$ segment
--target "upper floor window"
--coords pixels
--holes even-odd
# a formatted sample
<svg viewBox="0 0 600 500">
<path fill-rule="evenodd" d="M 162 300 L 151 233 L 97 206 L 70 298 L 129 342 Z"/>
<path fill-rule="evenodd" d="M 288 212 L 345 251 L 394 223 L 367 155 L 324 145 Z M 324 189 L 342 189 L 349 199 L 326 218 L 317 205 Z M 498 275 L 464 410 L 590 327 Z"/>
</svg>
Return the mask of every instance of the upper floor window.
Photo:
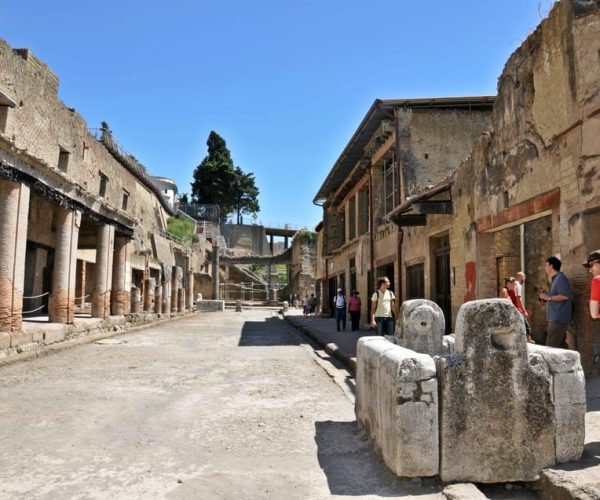
<svg viewBox="0 0 600 500">
<path fill-rule="evenodd" d="M 70 158 L 70 153 L 66 150 L 61 147 L 59 147 L 58 168 L 60 170 L 64 172 L 66 172 L 67 171 Z"/>
<path fill-rule="evenodd" d="M 106 196 L 106 192 L 108 181 L 108 177 L 100 171 L 100 181 L 99 196 L 103 198 Z"/>
<path fill-rule="evenodd" d="M 395 158 L 388 159 L 390 160 L 385 160 L 383 168 L 383 187 L 385 207 L 384 213 L 388 213 L 396 207 L 397 203 L 397 189 L 398 183 L 397 179 Z"/>
<path fill-rule="evenodd" d="M 122 206 L 122 210 L 127 210 L 128 205 L 128 201 L 130 196 L 129 192 L 127 190 L 123 190 Z"/>
<path fill-rule="evenodd" d="M 348 207 L 349 205 L 348 216 L 348 239 L 349 241 L 353 240 L 356 236 L 356 199 L 354 196 L 349 200 Z"/>
</svg>

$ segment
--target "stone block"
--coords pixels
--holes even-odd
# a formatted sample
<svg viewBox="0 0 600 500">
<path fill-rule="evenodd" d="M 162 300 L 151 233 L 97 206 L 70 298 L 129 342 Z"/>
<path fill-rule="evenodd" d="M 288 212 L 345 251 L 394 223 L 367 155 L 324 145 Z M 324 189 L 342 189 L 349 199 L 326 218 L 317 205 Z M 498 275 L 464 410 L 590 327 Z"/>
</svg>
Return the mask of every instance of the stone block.
<svg viewBox="0 0 600 500">
<path fill-rule="evenodd" d="M 574 367 L 578 365 L 580 366 L 580 354 L 576 351 L 562 349 L 544 346 L 536 344 L 527 344 L 528 353 L 536 353 L 542 356 L 552 374 L 573 371 Z"/>
<path fill-rule="evenodd" d="M 573 404 L 586 404 L 585 383 L 585 377 L 582 369 L 580 368 L 571 372 L 553 374 L 553 393 L 554 401 L 557 406 L 561 406 Z"/>
<path fill-rule="evenodd" d="M 32 334 L 27 332 L 21 332 L 19 333 L 12 333 L 11 336 L 11 347 L 15 347 L 31 343 L 32 341 Z"/>
<path fill-rule="evenodd" d="M 432 356 L 441 354 L 443 349 L 443 340 L 445 328 L 445 322 L 443 313 L 440 307 L 434 302 L 424 299 L 415 299 L 403 302 L 400 309 L 400 313 L 396 328 L 395 335 L 397 344 L 404 347 L 420 353 L 428 354 Z"/>
<path fill-rule="evenodd" d="M 364 427 L 365 431 L 373 440 L 378 447 L 381 437 L 377 434 L 381 432 L 380 421 L 380 377 L 381 355 L 385 350 L 389 349 L 394 345 L 379 336 L 361 337 L 357 343 L 356 388 L 355 412 L 358 423 Z"/>
<path fill-rule="evenodd" d="M 36 330 L 32 332 L 32 339 L 34 342 L 38 342 L 42 344 L 49 344 L 65 340 L 65 328 L 53 328 L 55 329 L 43 330 Z"/>
<path fill-rule="evenodd" d="M 575 403 L 555 406 L 556 430 L 555 436 L 556 456 L 556 462 L 561 463 L 580 460 L 584 448 L 585 436 L 585 425 L 586 403 Z"/>
<path fill-rule="evenodd" d="M 534 480 L 543 467 L 553 464 L 555 459 L 555 424 L 550 371 L 541 362 L 534 370 L 529 365 L 523 323 L 516 308 L 505 300 L 491 299 L 468 302 L 460 308 L 456 323 L 456 353 L 446 358 L 437 358 L 438 375 L 440 386 L 440 446 L 441 450 L 440 477 L 445 481 L 504 482 Z"/>
<path fill-rule="evenodd" d="M 11 337 L 10 333 L 4 332 L 0 332 L 0 349 L 4 350 L 10 348 L 11 344 Z"/>
<path fill-rule="evenodd" d="M 487 498 L 473 483 L 457 483 L 445 487 L 442 492 L 447 500 L 486 500 Z"/>
<path fill-rule="evenodd" d="M 436 475 L 438 471 L 439 451 L 437 381 L 430 376 L 435 376 L 435 365 L 431 357 L 395 345 L 380 337 L 364 337 L 358 340 L 357 353 L 356 388 L 356 415 L 359 422 L 373 440 L 376 448 L 381 452 L 384 461 L 389 468 L 399 476 L 414 477 Z M 427 393 L 423 395 L 425 386 Z"/>
</svg>

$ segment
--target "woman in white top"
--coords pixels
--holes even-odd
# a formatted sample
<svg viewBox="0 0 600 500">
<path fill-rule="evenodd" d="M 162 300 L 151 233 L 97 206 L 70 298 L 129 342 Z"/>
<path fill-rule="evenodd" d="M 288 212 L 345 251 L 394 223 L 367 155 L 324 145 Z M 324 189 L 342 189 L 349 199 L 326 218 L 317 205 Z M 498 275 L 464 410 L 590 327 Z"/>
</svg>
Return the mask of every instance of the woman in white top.
<svg viewBox="0 0 600 500">
<path fill-rule="evenodd" d="M 377 284 L 378 290 L 372 294 L 372 299 L 371 312 L 372 310 L 371 326 L 377 328 L 378 335 L 393 335 L 395 330 L 394 315 L 397 313 L 394 293 L 389 290 L 390 282 L 386 276 L 378 279 Z"/>
</svg>

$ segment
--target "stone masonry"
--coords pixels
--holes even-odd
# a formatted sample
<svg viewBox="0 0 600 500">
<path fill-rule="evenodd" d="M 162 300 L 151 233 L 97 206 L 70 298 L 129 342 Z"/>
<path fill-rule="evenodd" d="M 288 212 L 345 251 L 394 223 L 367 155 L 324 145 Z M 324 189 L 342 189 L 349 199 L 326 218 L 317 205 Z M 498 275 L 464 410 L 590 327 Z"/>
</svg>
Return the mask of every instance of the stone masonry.
<svg viewBox="0 0 600 500">
<path fill-rule="evenodd" d="M 511 303 L 500 298 L 467 302 L 462 306 L 457 319 L 454 352 L 435 356 L 401 347 L 381 337 L 362 337 L 358 342 L 356 378 L 356 416 L 390 469 L 400 476 L 439 476 L 443 481 L 506 482 L 535 480 L 542 469 L 553 464 L 578 460 L 584 450 L 585 384 L 578 352 L 527 344 L 523 319 Z M 439 322 L 432 321 L 430 301 L 415 300 L 404 309 L 405 317 L 418 310 L 418 336 L 431 337 L 429 341 L 420 340 L 412 344 L 433 351 L 441 347 Z"/>
</svg>

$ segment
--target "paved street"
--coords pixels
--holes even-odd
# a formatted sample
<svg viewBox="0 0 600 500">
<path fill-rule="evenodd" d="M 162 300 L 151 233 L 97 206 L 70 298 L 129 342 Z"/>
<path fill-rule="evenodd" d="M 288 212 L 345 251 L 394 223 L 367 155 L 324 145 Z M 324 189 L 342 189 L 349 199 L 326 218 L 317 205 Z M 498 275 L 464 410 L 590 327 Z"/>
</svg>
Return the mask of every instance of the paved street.
<svg viewBox="0 0 600 500">
<path fill-rule="evenodd" d="M 0 428 L 3 432 L 0 453 L 0 498 L 266 498 L 307 499 L 356 497 L 369 498 L 419 495 L 419 499 L 442 498 L 435 486 L 422 486 L 420 480 L 403 482 L 393 477 L 371 450 L 370 444 L 356 428 L 347 374 L 320 358 L 292 326 L 267 309 L 242 312 L 208 313 L 111 338 L 112 343 L 85 345 L 49 356 L 0 368 Z"/>
</svg>

